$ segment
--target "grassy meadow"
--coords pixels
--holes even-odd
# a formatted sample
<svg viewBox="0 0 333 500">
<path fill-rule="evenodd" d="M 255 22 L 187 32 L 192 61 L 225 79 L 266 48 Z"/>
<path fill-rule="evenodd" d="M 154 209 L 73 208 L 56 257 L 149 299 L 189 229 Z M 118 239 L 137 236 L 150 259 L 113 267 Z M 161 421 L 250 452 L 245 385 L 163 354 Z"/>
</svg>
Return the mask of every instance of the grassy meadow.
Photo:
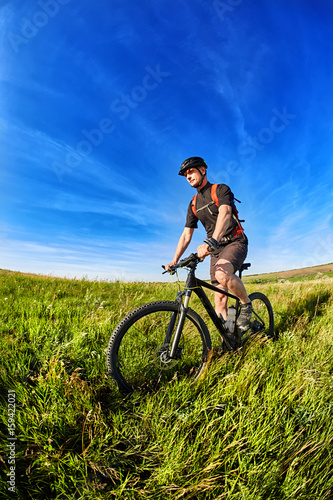
<svg viewBox="0 0 333 500">
<path fill-rule="evenodd" d="M 0 343 L 1 449 L 0 498 L 37 499 L 216 499 L 245 500 L 283 499 L 326 500 L 333 499 L 333 278 L 327 275 L 283 282 L 246 278 L 248 292 L 259 291 L 267 295 L 273 306 L 279 341 L 252 340 L 240 352 L 213 358 L 204 378 L 197 384 L 176 380 L 153 393 L 122 396 L 107 377 L 105 353 L 109 337 L 119 320 L 133 308 L 152 300 L 173 300 L 177 291 L 176 283 L 155 283 L 94 282 L 60 279 L 0 271 Z M 208 324 L 216 348 L 219 341 L 213 326 Z M 202 307 L 194 297 L 190 307 L 200 312 Z"/>
</svg>

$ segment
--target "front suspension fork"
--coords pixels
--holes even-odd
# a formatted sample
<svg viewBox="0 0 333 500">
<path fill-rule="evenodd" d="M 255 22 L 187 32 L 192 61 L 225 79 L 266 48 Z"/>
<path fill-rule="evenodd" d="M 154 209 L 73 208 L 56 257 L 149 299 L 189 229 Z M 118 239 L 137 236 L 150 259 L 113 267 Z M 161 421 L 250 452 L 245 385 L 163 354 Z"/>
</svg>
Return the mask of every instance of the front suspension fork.
<svg viewBox="0 0 333 500">
<path fill-rule="evenodd" d="M 175 358 L 177 352 L 180 339 L 186 316 L 189 301 L 191 294 L 191 290 L 186 290 L 185 292 L 184 303 L 179 298 L 180 306 L 180 312 L 179 317 L 174 336 L 171 346 L 169 357 L 171 358 Z M 172 322 L 172 329 L 175 323 L 176 313 L 175 316 L 172 316 L 169 326 L 170 334 L 172 330 L 170 328 Z"/>
</svg>

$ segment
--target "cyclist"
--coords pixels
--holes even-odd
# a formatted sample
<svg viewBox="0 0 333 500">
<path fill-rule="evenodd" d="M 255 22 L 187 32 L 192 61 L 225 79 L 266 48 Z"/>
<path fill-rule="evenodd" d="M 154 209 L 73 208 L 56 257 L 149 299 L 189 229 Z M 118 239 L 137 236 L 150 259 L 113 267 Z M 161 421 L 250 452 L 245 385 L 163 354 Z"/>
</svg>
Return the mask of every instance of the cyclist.
<svg viewBox="0 0 333 500">
<path fill-rule="evenodd" d="M 210 272 L 212 284 L 233 294 L 238 297 L 241 303 L 241 310 L 237 320 L 237 326 L 241 329 L 246 329 L 251 319 L 252 309 L 251 303 L 242 281 L 235 273 L 244 261 L 247 254 L 248 240 L 235 214 L 233 207 L 234 197 L 229 187 L 224 184 L 218 184 L 216 190 L 216 197 L 218 201 L 218 208 L 212 197 L 212 184 L 208 181 L 206 176 L 207 164 L 201 157 L 190 157 L 182 163 L 179 174 L 185 177 L 192 187 L 197 189 L 197 197 L 189 203 L 185 227 L 179 240 L 172 262 L 165 267 L 167 271 L 169 266 L 176 265 L 190 243 L 193 235 L 194 229 L 198 227 L 198 220 L 202 223 L 207 233 L 207 238 L 197 249 L 198 257 L 203 259 L 207 256 L 211 255 Z M 227 297 L 215 291 L 214 296 L 216 312 L 223 322 L 227 319 Z"/>
</svg>

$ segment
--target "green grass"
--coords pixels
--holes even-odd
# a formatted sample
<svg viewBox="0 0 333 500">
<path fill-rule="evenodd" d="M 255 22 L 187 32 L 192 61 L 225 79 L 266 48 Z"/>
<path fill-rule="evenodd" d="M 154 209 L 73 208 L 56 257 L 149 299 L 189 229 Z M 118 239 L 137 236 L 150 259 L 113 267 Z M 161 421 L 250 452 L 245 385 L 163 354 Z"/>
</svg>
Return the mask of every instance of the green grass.
<svg viewBox="0 0 333 500">
<path fill-rule="evenodd" d="M 331 278 L 281 283 L 247 283 L 248 292 L 261 291 L 269 297 L 274 309 L 279 342 L 265 342 L 259 339 L 248 344 L 241 353 L 214 357 L 203 380 L 195 385 L 178 379 L 155 392 L 122 397 L 106 375 L 105 353 L 109 337 L 119 320 L 133 308 L 152 300 L 173 300 L 177 289 L 174 284 L 114 283 L 63 280 L 0 272 L 1 382 L 1 491 L 4 498 L 44 500 L 49 499 L 240 499 L 244 500 L 279 499 L 330 500 L 333 496 L 333 404 L 332 400 L 333 378 L 333 283 Z M 15 391 L 16 404 L 15 421 L 15 460 L 16 492 L 8 492 L 9 453 L 8 442 L 8 390 Z M 190 306 L 201 312 L 201 305 L 194 299 Z M 213 326 L 208 324 L 214 339 Z"/>
</svg>

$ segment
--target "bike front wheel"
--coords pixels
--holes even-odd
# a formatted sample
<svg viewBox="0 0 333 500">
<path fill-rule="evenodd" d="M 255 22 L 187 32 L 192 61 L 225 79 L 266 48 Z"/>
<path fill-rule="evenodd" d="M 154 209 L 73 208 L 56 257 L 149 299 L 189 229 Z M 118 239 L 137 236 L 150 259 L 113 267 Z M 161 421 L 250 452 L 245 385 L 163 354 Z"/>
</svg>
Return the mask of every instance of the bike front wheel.
<svg viewBox="0 0 333 500">
<path fill-rule="evenodd" d="M 109 374 L 122 393 L 129 393 L 135 390 L 155 390 L 162 384 L 180 376 L 189 376 L 195 380 L 199 378 L 205 368 L 211 348 L 210 337 L 206 325 L 198 314 L 191 309 L 187 310 L 185 319 L 175 357 L 169 358 L 170 348 L 180 315 L 181 304 L 177 302 L 160 301 L 146 304 L 132 311 L 117 325 L 110 338 L 107 350 L 107 366 Z"/>
<path fill-rule="evenodd" d="M 242 333 L 241 341 L 243 342 L 250 337 L 256 334 L 262 334 L 270 338 L 274 338 L 275 335 L 274 330 L 274 319 L 273 310 L 270 302 L 268 298 L 263 294 L 259 292 L 255 292 L 249 295 L 252 305 L 253 312 L 248 330 Z"/>
</svg>

